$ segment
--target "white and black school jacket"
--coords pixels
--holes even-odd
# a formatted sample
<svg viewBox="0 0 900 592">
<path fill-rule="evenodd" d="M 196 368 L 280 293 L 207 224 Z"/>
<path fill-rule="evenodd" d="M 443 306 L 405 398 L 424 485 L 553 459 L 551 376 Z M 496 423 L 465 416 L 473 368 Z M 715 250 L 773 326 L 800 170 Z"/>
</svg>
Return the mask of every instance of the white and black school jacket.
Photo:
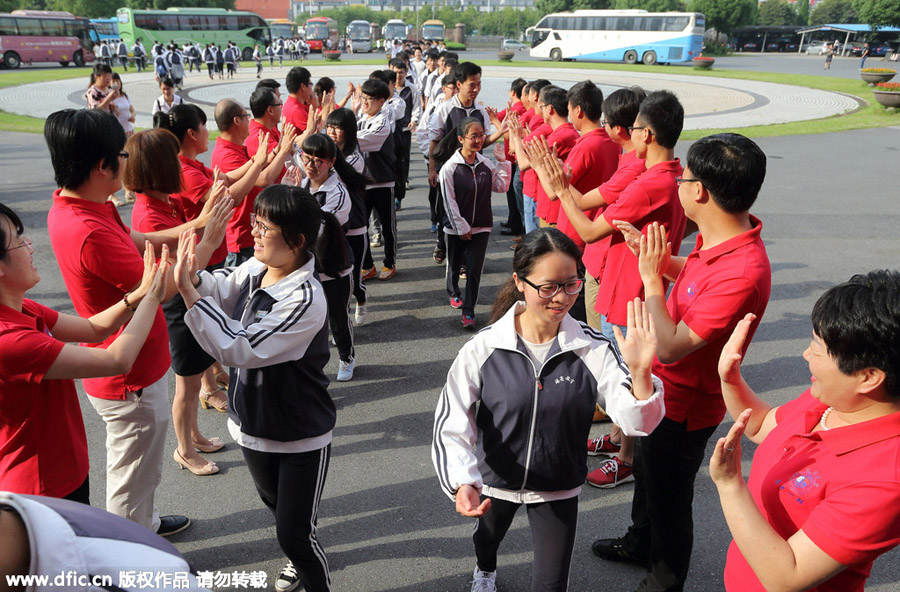
<svg viewBox="0 0 900 592">
<path fill-rule="evenodd" d="M 254 258 L 237 267 L 198 273 L 202 281 L 197 288 L 202 296 L 185 314 L 185 322 L 204 351 L 231 369 L 228 412 L 230 420 L 239 427 L 241 433 L 278 442 L 293 442 L 329 436 L 318 448 L 329 443 L 336 416 L 335 406 L 327 390 L 329 380 L 323 371 L 330 357 L 328 341 L 327 306 L 322 286 L 314 274 L 316 258 L 312 257 L 307 263 L 272 286 L 259 288 L 266 266 Z"/>
<path fill-rule="evenodd" d="M 342 227 L 348 224 L 352 207 L 352 201 L 348 190 L 336 171 L 332 169 L 327 179 L 315 191 L 310 187 L 311 181 L 308 176 L 304 177 L 300 184 L 301 188 L 306 189 L 315 199 L 322 211 L 331 213 L 335 216 Z"/>
<path fill-rule="evenodd" d="M 362 114 L 357 122 L 357 143 L 365 162 L 367 176 L 374 180 L 373 184 L 367 185 L 367 189 L 373 188 L 394 187 L 396 175 L 395 169 L 396 155 L 393 135 L 394 129 L 394 112 L 386 101 L 381 110 L 372 117 Z"/>
<path fill-rule="evenodd" d="M 448 101 L 445 101 L 436 108 L 428 124 L 430 140 L 439 141 L 448 133 L 454 133 L 460 122 L 467 117 L 473 117 L 480 121 L 486 133 L 490 134 L 492 126 L 488 113 L 481 105 L 475 102 L 469 107 L 463 107 L 457 94 Z"/>
<path fill-rule="evenodd" d="M 50 592 L 62 590 L 73 592 L 98 592 L 102 590 L 133 591 L 150 588 L 137 577 L 143 572 L 152 573 L 159 583 L 191 592 L 205 591 L 188 563 L 171 543 L 139 524 L 97 508 L 64 499 L 0 492 L 0 505 L 11 509 L 21 518 L 27 532 L 31 560 L 28 575 L 49 577 L 45 584 L 34 580 L 26 589 L 30 592 Z M 99 580 L 78 585 L 71 581 L 61 584 L 53 579 L 69 573 L 84 577 L 109 578 L 110 585 Z"/>
<path fill-rule="evenodd" d="M 658 377 L 651 376 L 655 393 L 644 402 L 634 398 L 630 373 L 611 342 L 600 333 L 566 315 L 545 362 L 537 368 L 515 330 L 515 316 L 525 310 L 525 303 L 516 303 L 500 320 L 477 333 L 461 349 L 449 371 L 436 409 L 433 435 L 432 458 L 442 489 L 452 499 L 461 485 L 471 484 L 485 495 L 518 502 L 534 503 L 578 496 L 587 473 L 585 442 L 589 436 L 595 405 L 598 401 L 627 436 L 644 436 L 652 432 L 664 416 L 663 385 Z"/>
<path fill-rule="evenodd" d="M 210 48 L 205 48 L 203 52 L 203 59 L 205 63 L 210 64 L 215 64 L 215 58 L 214 51 Z"/>
<path fill-rule="evenodd" d="M 439 178 L 445 213 L 445 234 L 462 235 L 472 232 L 490 232 L 493 223 L 491 203 L 491 192 L 507 192 L 511 178 L 511 163 L 504 161 L 498 162 L 496 166 L 487 158 L 476 152 L 473 164 L 466 162 L 462 155 L 461 150 L 457 150 L 440 169 Z"/>
</svg>

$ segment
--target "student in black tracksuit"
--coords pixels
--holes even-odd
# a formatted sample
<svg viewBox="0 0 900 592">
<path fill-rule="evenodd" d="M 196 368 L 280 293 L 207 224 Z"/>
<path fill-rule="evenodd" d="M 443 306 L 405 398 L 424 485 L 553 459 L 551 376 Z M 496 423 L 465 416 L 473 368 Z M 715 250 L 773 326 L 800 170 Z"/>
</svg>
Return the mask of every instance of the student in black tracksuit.
<svg viewBox="0 0 900 592">
<path fill-rule="evenodd" d="M 664 416 L 662 383 L 649 372 L 656 354 L 656 338 L 647 310 L 639 303 L 631 305 L 626 337 L 616 336 L 621 356 L 606 337 L 567 315 L 585 281 L 578 274 L 580 252 L 572 240 L 555 228 L 541 228 L 527 235 L 515 251 L 512 274 L 494 304 L 493 324 L 479 332 L 463 346 L 451 367 L 435 413 L 432 459 L 443 491 L 455 502 L 458 513 L 478 519 L 473 536 L 476 560 L 472 590 L 496 592 L 497 553 L 518 508 L 525 504 L 534 547 L 532 592 L 565 592 L 578 518 L 578 497 L 587 472 L 585 442 L 591 427 L 595 404 L 599 401 L 615 420 L 637 436 L 649 434 Z"/>
<path fill-rule="evenodd" d="M 410 124 L 414 119 L 414 110 L 417 115 L 420 109 L 415 109 L 415 101 L 419 100 L 418 94 L 413 92 L 413 87 L 407 82 L 407 74 L 408 70 L 406 64 L 402 59 L 394 58 L 389 61 L 390 68 L 396 75 L 397 84 L 403 84 L 403 86 L 398 86 L 400 98 L 404 100 L 404 113 L 396 122 L 396 131 L 395 136 L 397 159 L 395 168 L 396 172 L 395 199 L 401 204 L 406 195 L 406 186 L 408 178 L 412 135 Z"/>
<path fill-rule="evenodd" d="M 493 221 L 491 205 L 491 193 L 507 191 L 511 178 L 511 164 L 505 161 L 501 145 L 494 152 L 498 162 L 496 167 L 486 158 L 480 154 L 485 138 L 484 128 L 478 119 L 469 117 L 462 120 L 455 132 L 444 136 L 435 152 L 435 160 L 444 163 L 440 169 L 439 178 L 445 213 L 444 225 L 447 249 L 446 282 L 451 308 L 462 309 L 462 323 L 465 328 L 474 329 L 474 314 L 485 256 Z M 461 264 L 466 268 L 466 288 L 464 298 L 460 300 L 459 278 Z M 449 150 L 453 151 L 449 158 L 442 156 Z"/>
<path fill-rule="evenodd" d="M 285 592 L 302 585 L 307 592 L 330 591 L 331 585 L 326 556 L 316 537 L 317 511 L 328 469 L 336 410 L 328 391 L 329 381 L 323 370 L 329 359 L 327 307 L 323 289 L 316 276 L 314 251 L 324 214 L 310 194 L 302 188 L 279 184 L 267 187 L 257 196 L 253 218 L 254 257 L 236 268 L 195 272 L 193 233 L 181 237 L 175 281 L 188 309 L 184 319 L 202 349 L 231 368 L 228 412 L 230 433 L 238 442 L 261 499 L 275 513 L 277 540 L 290 561 L 275 582 L 276 591 Z"/>
</svg>

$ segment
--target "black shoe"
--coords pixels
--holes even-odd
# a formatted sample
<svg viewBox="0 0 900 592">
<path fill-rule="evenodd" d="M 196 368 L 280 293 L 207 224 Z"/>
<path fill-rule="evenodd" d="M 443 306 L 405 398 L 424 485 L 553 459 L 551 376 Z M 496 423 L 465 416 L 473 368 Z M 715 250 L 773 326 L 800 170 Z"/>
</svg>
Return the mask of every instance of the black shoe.
<svg viewBox="0 0 900 592">
<path fill-rule="evenodd" d="M 649 559 L 639 555 L 629 550 L 626 546 L 624 537 L 614 539 L 601 539 L 595 540 L 592 544 L 592 550 L 595 555 L 605 560 L 619 562 L 631 563 L 645 568 L 649 568 Z"/>
<path fill-rule="evenodd" d="M 436 247 L 433 252 L 433 258 L 436 264 L 440 264 L 444 263 L 446 256 L 446 251 L 442 249 Z"/>
<path fill-rule="evenodd" d="M 506 236 L 517 236 L 523 233 L 517 229 L 513 229 L 508 227 L 500 229 L 500 234 Z"/>
<path fill-rule="evenodd" d="M 507 222 L 501 222 L 500 225 L 503 228 L 510 228 L 510 224 Z"/>
<path fill-rule="evenodd" d="M 180 532 L 188 528 L 191 524 L 191 520 L 185 516 L 177 515 L 160 516 L 160 524 L 157 530 L 157 534 L 164 537 L 170 536 Z"/>
</svg>

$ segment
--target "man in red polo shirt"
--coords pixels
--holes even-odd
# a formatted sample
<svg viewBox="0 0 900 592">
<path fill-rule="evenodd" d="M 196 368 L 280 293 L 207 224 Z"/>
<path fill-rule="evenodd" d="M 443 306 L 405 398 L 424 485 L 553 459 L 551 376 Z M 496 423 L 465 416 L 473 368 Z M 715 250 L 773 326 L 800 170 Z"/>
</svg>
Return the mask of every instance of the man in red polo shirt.
<svg viewBox="0 0 900 592">
<path fill-rule="evenodd" d="M 566 161 L 571 150 L 579 139 L 579 135 L 573 125 L 568 119 L 568 102 L 566 90 L 555 86 L 545 87 L 541 94 L 543 114 L 546 123 L 553 129 L 545 138 L 537 137 L 536 141 L 544 141 L 549 148 L 554 151 L 559 159 Z M 535 177 L 536 200 L 536 211 L 541 227 L 555 225 L 558 219 L 559 203 L 551 203 L 539 180 L 540 162 L 534 162 L 532 166 L 532 173 Z"/>
<path fill-rule="evenodd" d="M 507 204 L 509 212 L 507 221 L 501 224 L 502 228 L 499 234 L 518 236 L 524 234 L 524 226 L 522 222 L 523 207 L 521 194 L 517 192 L 512 181 L 507 191 Z M 527 83 L 523 78 L 517 78 L 512 83 L 509 93 L 510 101 L 508 109 L 504 109 L 498 113 L 498 119 L 502 121 L 506 116 L 507 112 L 516 112 L 520 120 L 527 110 L 522 98 L 524 89 Z M 510 152 L 510 141 L 507 136 L 504 145 L 504 153 L 506 160 L 512 164 L 512 174 L 514 179 L 518 171 L 514 156 Z"/>
<path fill-rule="evenodd" d="M 48 230 L 60 270 L 77 313 L 87 318 L 122 300 L 141 282 L 144 266 L 141 252 L 148 240 L 158 249 L 167 244 L 174 253 L 180 231 L 202 227 L 209 222 L 208 231 L 198 246 L 198 262 L 203 267 L 219 243 L 232 200 L 221 201 L 193 222 L 164 232 L 144 234 L 133 231 L 123 224 L 107 197 L 120 189 L 126 154 L 124 133 L 113 115 L 99 110 L 70 110 L 55 112 L 48 117 L 44 130 L 58 186 L 48 217 Z M 107 510 L 139 523 L 163 535 L 173 534 L 187 528 L 191 521 L 183 516 L 160 516 L 152 500 L 161 478 L 164 445 L 169 413 L 167 372 L 170 364 L 167 332 L 162 310 L 157 308 L 155 320 L 135 365 L 125 374 L 108 378 L 84 379 L 84 390 L 107 426 Z M 119 331 L 93 347 L 107 348 L 117 337 Z M 171 277 L 167 297 L 174 294 Z"/>
<path fill-rule="evenodd" d="M 293 149 L 294 130 L 292 125 L 286 123 L 285 130 L 275 152 L 271 152 L 265 169 L 259 174 L 254 187 L 246 196 L 235 203 L 235 208 L 226 228 L 226 243 L 228 254 L 225 260 L 226 267 L 237 266 L 253 256 L 253 239 L 251 235 L 250 216 L 253 212 L 256 196 L 262 188 L 276 182 L 280 177 L 284 161 Z M 244 144 L 250 133 L 250 114 L 238 103 L 231 99 L 224 99 L 216 104 L 215 119 L 220 132 L 211 157 L 211 164 L 227 174 L 246 166 L 250 159 Z M 263 134 L 261 139 L 257 133 L 256 146 L 261 141 L 271 144 L 270 140 Z M 270 94 L 272 89 L 266 89 Z"/>
<path fill-rule="evenodd" d="M 693 540 L 692 504 L 694 480 L 703 459 L 706 444 L 726 412 L 717 367 L 720 354 L 737 324 L 748 314 L 755 314 L 742 355 L 765 311 L 771 290 L 771 267 L 760 235 L 762 223 L 749 213 L 765 177 L 766 156 L 754 142 L 738 134 L 720 134 L 704 138 L 690 146 L 684 175 L 678 179 L 678 195 L 685 213 L 699 228 L 696 247 L 688 257 L 677 257 L 663 225 L 655 221 L 647 229 L 645 238 L 635 226 L 616 220 L 627 240 L 625 248 L 637 249 L 646 305 L 654 318 L 659 345 L 653 373 L 664 382 L 666 417 L 649 436 L 637 439 L 634 467 L 636 484 L 632 510 L 633 523 L 624 538 L 595 540 L 592 551 L 605 559 L 650 565 L 651 571 L 639 589 L 654 592 L 683 590 L 689 566 Z M 663 277 L 676 279 L 667 302 Z"/>
<path fill-rule="evenodd" d="M 310 107 L 310 100 L 313 89 L 310 72 L 305 67 L 293 67 L 288 73 L 285 81 L 289 96 L 284 102 L 283 111 L 283 118 L 301 132 L 305 131 L 307 127 Z"/>
<path fill-rule="evenodd" d="M 533 170 L 525 152 L 524 143 L 531 142 L 537 137 L 545 137 L 552 132 L 551 126 L 544 121 L 543 116 L 544 107 L 541 98 L 541 91 L 552 84 L 544 78 L 530 83 L 529 99 L 534 110 L 527 123 L 528 127 L 522 126 L 515 114 L 510 114 L 508 120 L 510 128 L 509 137 L 511 144 L 511 152 L 515 154 L 523 189 L 523 221 L 525 234 L 539 227 L 539 222 L 536 214 L 537 176 Z M 526 116 L 531 112 L 527 111 Z"/>
</svg>

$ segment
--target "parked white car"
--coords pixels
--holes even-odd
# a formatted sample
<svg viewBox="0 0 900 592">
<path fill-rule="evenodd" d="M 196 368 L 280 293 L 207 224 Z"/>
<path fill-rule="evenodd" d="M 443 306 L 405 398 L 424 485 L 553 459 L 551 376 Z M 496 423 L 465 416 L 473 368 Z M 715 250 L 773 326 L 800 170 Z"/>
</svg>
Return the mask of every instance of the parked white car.
<svg viewBox="0 0 900 592">
<path fill-rule="evenodd" d="M 805 46 L 804 52 L 808 55 L 824 55 L 828 50 L 831 46 L 831 43 L 826 43 L 820 40 L 814 40 Z"/>
<path fill-rule="evenodd" d="M 521 51 L 527 49 L 528 45 L 523 42 L 518 41 L 510 39 L 502 40 L 501 46 L 501 50 L 510 51 Z"/>
</svg>

